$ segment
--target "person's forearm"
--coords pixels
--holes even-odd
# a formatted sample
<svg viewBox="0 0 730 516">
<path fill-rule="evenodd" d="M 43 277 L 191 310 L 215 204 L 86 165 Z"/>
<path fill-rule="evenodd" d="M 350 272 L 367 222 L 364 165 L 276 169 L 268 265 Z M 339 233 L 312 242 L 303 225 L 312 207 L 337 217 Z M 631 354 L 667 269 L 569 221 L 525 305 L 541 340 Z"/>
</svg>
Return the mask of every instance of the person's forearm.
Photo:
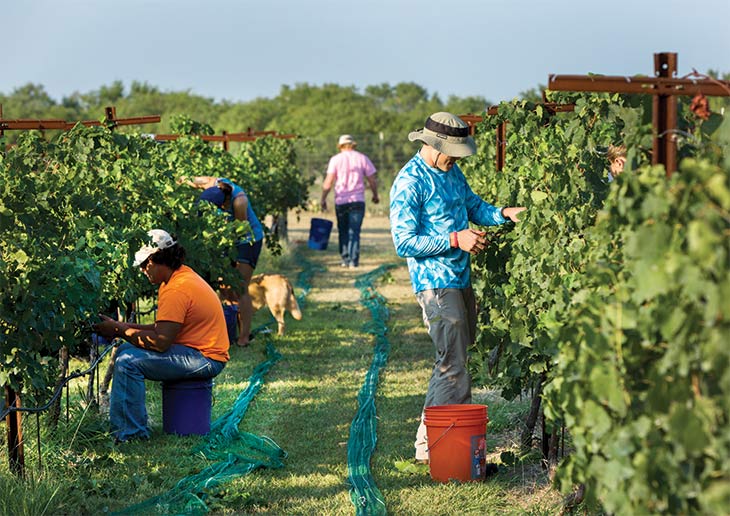
<svg viewBox="0 0 730 516">
<path fill-rule="evenodd" d="M 371 176 L 366 176 L 367 179 L 370 187 L 374 195 L 378 196 L 378 190 L 377 179 L 375 175 Z"/>
<path fill-rule="evenodd" d="M 475 195 L 474 195 L 466 201 L 468 220 L 478 225 L 483 226 L 492 226 L 501 224 L 506 221 L 506 217 L 503 216 L 500 209 L 483 200 Z"/>
<path fill-rule="evenodd" d="M 321 202 L 325 202 L 328 195 L 330 191 L 334 186 L 336 177 L 335 173 L 327 173 L 322 185 L 322 191 Z"/>
<path fill-rule="evenodd" d="M 441 254 L 449 250 L 451 246 L 449 233 L 439 237 L 429 236 L 422 236 L 407 232 L 401 233 L 394 233 L 394 241 L 396 253 L 400 258 L 415 258 L 433 256 Z"/>
<path fill-rule="evenodd" d="M 320 208 L 324 211 L 328 210 L 327 209 L 327 197 L 330 190 L 330 188 L 324 187 L 323 187 L 322 193 L 320 201 Z"/>
<path fill-rule="evenodd" d="M 157 332 L 154 325 L 141 325 L 133 323 L 128 323 L 120 322 L 115 324 L 114 329 L 114 336 L 121 338 L 137 347 L 162 352 L 166 351 L 170 346 L 166 339 L 161 337 Z"/>
<path fill-rule="evenodd" d="M 154 330 L 154 324 L 140 324 L 125 322 L 124 325 L 129 328 L 137 329 L 142 330 Z"/>
</svg>

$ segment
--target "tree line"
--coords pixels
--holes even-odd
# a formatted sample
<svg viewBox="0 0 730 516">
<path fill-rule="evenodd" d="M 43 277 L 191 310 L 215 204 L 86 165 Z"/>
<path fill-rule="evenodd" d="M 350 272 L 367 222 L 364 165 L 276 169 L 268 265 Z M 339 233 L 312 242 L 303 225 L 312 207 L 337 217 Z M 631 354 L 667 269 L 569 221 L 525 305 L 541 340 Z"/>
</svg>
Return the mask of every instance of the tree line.
<svg viewBox="0 0 730 516">
<path fill-rule="evenodd" d="M 119 128 L 121 132 L 170 133 L 175 115 L 183 115 L 212 127 L 216 134 L 244 132 L 249 129 L 294 134 L 300 137 L 295 144 L 300 168 L 305 174 L 323 175 L 329 157 L 336 152 L 337 136 L 345 133 L 353 135 L 358 142 L 358 148 L 371 158 L 380 172 L 383 184 L 389 184 L 394 175 L 416 149 L 406 136 L 409 132 L 422 126 L 428 114 L 443 110 L 458 113 L 481 113 L 491 102 L 480 96 L 463 97 L 450 96 L 445 100 L 415 83 L 405 82 L 392 85 L 386 83 L 368 86 L 361 91 L 354 86 L 297 84 L 293 86 L 283 85 L 275 98 L 259 98 L 245 102 L 219 101 L 188 91 L 164 91 L 145 82 L 133 82 L 127 87 L 119 80 L 87 93 L 76 92 L 58 101 L 49 95 L 43 85 L 29 83 L 0 96 L 5 119 L 31 118 L 35 119 L 94 120 L 102 117 L 105 106 L 115 105 L 119 117 L 161 115 L 161 123 Z M 12 144 L 17 135 L 10 132 L 5 135 Z M 535 91 L 529 91 L 522 96 L 535 96 Z"/>
</svg>

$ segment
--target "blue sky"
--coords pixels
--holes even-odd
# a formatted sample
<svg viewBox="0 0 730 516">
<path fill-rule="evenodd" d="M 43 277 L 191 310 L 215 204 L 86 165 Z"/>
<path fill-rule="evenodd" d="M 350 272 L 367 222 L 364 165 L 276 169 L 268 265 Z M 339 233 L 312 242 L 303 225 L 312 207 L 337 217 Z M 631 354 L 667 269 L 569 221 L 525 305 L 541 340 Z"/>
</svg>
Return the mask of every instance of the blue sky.
<svg viewBox="0 0 730 516">
<path fill-rule="evenodd" d="M 730 0 L 616 0 L 612 1 L 562 0 L 531 2 L 524 0 L 377 0 L 357 2 L 322 0 L 49 0 L 5 1 L 0 9 L 3 40 L 0 92 L 7 94 L 27 82 L 41 83 L 56 101 L 76 91 L 88 92 L 121 79 L 127 89 L 133 80 L 147 82 L 165 91 L 188 91 L 218 100 L 246 101 L 259 97 L 276 97 L 282 85 L 334 83 L 358 88 L 381 83 L 415 82 L 445 100 L 450 95 L 479 95 L 494 103 L 513 98 L 521 92 L 547 83 L 549 73 L 568 74 L 600 73 L 608 75 L 652 74 L 654 52 L 678 52 L 679 75 L 712 69 L 730 73 Z"/>
</svg>

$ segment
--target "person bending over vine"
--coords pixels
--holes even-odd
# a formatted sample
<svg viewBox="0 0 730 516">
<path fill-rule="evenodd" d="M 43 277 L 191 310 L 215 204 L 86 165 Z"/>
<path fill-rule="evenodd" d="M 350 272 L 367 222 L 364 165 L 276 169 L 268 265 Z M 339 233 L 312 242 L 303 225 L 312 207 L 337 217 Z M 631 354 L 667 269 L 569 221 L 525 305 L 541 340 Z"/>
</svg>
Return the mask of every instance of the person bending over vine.
<svg viewBox="0 0 730 516">
<path fill-rule="evenodd" d="M 249 346 L 251 322 L 254 311 L 251 298 L 248 292 L 250 282 L 261 252 L 264 235 L 263 227 L 252 206 L 245 191 L 239 186 L 225 178 L 217 178 L 206 176 L 199 176 L 192 179 L 192 184 L 198 188 L 204 188 L 199 200 L 204 200 L 212 203 L 225 212 L 230 220 L 248 221 L 252 230 L 236 243 L 237 255 L 235 266 L 242 278 L 239 287 L 234 290 L 238 293 L 239 317 L 239 330 L 237 344 L 242 347 Z"/>
</svg>

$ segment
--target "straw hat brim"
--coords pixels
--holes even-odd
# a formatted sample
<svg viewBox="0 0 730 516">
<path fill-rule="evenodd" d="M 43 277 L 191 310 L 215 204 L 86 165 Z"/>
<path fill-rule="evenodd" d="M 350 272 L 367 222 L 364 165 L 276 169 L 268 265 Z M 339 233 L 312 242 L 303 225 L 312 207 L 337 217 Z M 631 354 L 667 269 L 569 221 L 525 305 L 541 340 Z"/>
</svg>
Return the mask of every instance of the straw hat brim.
<svg viewBox="0 0 730 516">
<path fill-rule="evenodd" d="M 476 145 L 474 139 L 470 136 L 463 137 L 455 136 L 448 136 L 437 133 L 426 128 L 409 133 L 408 138 L 411 141 L 420 141 L 434 148 L 438 151 L 445 155 L 457 158 L 467 157 L 476 153 Z"/>
</svg>

